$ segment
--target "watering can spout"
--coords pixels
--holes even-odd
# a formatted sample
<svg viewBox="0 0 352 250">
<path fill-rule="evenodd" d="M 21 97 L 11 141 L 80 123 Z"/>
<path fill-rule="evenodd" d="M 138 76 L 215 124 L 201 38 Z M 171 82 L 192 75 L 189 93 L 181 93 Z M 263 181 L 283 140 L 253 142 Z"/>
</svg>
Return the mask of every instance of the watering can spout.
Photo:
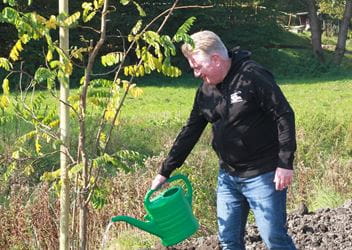
<svg viewBox="0 0 352 250">
<path fill-rule="evenodd" d="M 150 222 L 151 221 L 146 222 L 138 220 L 134 218 L 127 216 L 116 216 L 111 219 L 112 223 L 113 222 L 123 221 L 128 223 L 142 230 L 146 231 L 159 237 L 160 237 L 160 235 L 156 229 L 154 223 Z"/>
</svg>

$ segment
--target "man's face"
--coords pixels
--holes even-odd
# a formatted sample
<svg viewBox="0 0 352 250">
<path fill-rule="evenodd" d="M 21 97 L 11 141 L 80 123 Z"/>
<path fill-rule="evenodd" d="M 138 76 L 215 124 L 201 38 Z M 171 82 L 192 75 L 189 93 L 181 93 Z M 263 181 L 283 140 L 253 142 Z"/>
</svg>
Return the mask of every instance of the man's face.
<svg viewBox="0 0 352 250">
<path fill-rule="evenodd" d="M 224 79 L 221 75 L 221 70 L 219 70 L 219 64 L 218 55 L 213 55 L 209 56 L 203 53 L 199 52 L 195 52 L 187 56 L 187 59 L 191 68 L 193 69 L 195 77 L 200 78 L 207 84 L 211 85 L 215 85 L 219 83 Z"/>
</svg>

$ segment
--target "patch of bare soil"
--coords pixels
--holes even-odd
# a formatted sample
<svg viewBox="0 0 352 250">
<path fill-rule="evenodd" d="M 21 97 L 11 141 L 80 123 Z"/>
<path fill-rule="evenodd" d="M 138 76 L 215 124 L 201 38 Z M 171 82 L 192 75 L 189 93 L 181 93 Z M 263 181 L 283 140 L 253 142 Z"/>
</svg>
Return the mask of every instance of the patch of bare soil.
<svg viewBox="0 0 352 250">
<path fill-rule="evenodd" d="M 352 200 L 349 200 L 341 207 L 334 209 L 322 209 L 315 212 L 309 212 L 306 207 L 302 204 L 298 210 L 293 212 L 288 215 L 288 230 L 296 245 L 297 249 L 315 250 L 352 249 Z M 217 235 L 207 237 L 197 238 L 185 241 L 177 245 L 170 247 L 157 246 L 154 250 L 220 250 L 218 242 Z M 247 232 L 245 237 L 247 250 L 262 250 L 266 249 L 260 237 L 256 226 L 251 224 L 247 226 Z"/>
</svg>

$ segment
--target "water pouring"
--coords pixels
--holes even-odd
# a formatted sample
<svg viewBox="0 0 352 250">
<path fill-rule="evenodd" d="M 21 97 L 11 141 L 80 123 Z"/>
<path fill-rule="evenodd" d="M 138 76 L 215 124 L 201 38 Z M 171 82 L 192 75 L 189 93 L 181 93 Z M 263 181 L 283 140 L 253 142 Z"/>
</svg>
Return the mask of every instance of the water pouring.
<svg viewBox="0 0 352 250">
<path fill-rule="evenodd" d="M 116 216 L 111 219 L 112 222 L 124 221 L 140 229 L 157 236 L 160 238 L 164 246 L 170 246 L 178 243 L 189 237 L 197 231 L 199 227 L 199 224 L 192 211 L 192 187 L 190 182 L 186 176 L 180 174 L 171 177 L 167 180 L 168 184 L 177 180 L 181 180 L 185 182 L 187 190 L 186 193 L 181 186 L 177 185 L 172 186 L 161 193 L 154 198 L 150 197 L 158 190 L 150 190 L 145 194 L 144 203 L 145 209 L 147 213 L 144 217 L 145 221 L 141 221 L 137 219 L 127 216 Z"/>
</svg>

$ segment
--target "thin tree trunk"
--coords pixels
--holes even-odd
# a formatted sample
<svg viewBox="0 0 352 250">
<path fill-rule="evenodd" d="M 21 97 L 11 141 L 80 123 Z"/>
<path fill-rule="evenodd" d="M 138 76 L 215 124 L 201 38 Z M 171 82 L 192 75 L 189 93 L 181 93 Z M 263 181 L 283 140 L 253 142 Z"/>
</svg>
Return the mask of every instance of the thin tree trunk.
<svg viewBox="0 0 352 250">
<path fill-rule="evenodd" d="M 324 62 L 323 49 L 322 51 L 321 35 L 322 35 L 320 22 L 317 15 L 316 2 L 315 0 L 306 0 L 307 5 L 308 9 L 310 22 L 311 32 L 311 39 L 313 50 L 314 55 L 318 58 L 319 61 L 323 63 Z"/>
<path fill-rule="evenodd" d="M 60 236 L 59 240 L 60 250 L 65 250 L 69 249 L 69 216 L 70 212 L 69 207 L 70 202 L 69 199 L 70 188 L 68 174 L 68 161 L 69 161 L 67 152 L 69 139 L 69 107 L 65 104 L 68 102 L 69 90 L 69 79 L 66 75 L 64 78 L 60 79 L 60 138 L 64 144 L 60 146 L 60 161 L 61 181 L 60 204 Z M 64 52 L 68 54 L 69 46 L 69 32 L 68 28 L 60 27 L 59 35 L 60 37 L 60 47 Z M 59 0 L 59 13 L 68 13 L 68 0 Z M 63 59 L 60 55 L 60 61 L 63 61 Z"/>
<path fill-rule="evenodd" d="M 109 0 L 104 0 L 104 6 L 102 12 L 100 39 L 94 47 L 94 49 L 90 52 L 88 61 L 85 73 L 85 80 L 82 89 L 80 100 L 80 119 L 79 124 L 80 128 L 79 137 L 79 145 L 78 149 L 80 152 L 83 168 L 82 172 L 83 184 L 83 188 L 81 189 L 79 202 L 80 204 L 79 236 L 80 242 L 79 246 L 80 250 L 84 250 L 87 249 L 87 227 L 88 223 L 87 219 L 88 211 L 89 193 L 90 189 L 88 185 L 89 181 L 88 160 L 86 153 L 86 122 L 85 118 L 87 102 L 87 97 L 88 89 L 90 82 L 90 78 L 95 60 L 98 53 L 104 43 L 106 39 L 106 26 Z"/>
<path fill-rule="evenodd" d="M 83 174 L 82 172 L 83 178 L 83 186 L 85 186 L 81 189 L 80 196 L 80 200 L 79 198 L 80 204 L 79 225 L 80 229 L 79 234 L 79 250 L 83 250 L 87 249 L 87 219 L 88 209 L 87 205 L 86 200 L 88 196 L 88 192 L 87 188 L 88 184 L 88 164 L 87 160 L 86 155 L 85 153 L 82 153 L 83 163 L 82 161 L 83 167 Z M 85 131 L 83 134 L 84 138 L 85 136 Z M 82 140 L 85 141 L 85 139 Z"/>
<path fill-rule="evenodd" d="M 341 25 L 339 29 L 338 38 L 333 61 L 335 64 L 340 65 L 342 60 L 345 53 L 346 43 L 349 25 L 352 15 L 352 0 L 347 0 L 346 3 L 342 20 Z"/>
</svg>

